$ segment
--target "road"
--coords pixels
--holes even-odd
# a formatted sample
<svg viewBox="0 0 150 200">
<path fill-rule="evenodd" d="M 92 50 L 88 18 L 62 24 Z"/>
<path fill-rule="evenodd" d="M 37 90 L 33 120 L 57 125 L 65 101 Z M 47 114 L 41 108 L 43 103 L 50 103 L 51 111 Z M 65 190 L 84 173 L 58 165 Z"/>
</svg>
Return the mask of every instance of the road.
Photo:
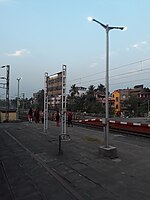
<svg viewBox="0 0 150 200">
<path fill-rule="evenodd" d="M 4 200 L 8 199 L 21 200 L 37 199 L 48 200 L 54 199 L 77 200 L 105 200 L 150 200 L 150 156 L 150 139 L 148 138 L 132 136 L 127 136 L 119 134 L 109 134 L 109 143 L 112 145 L 117 147 L 118 154 L 118 158 L 112 159 L 101 158 L 98 153 L 98 149 L 100 145 L 103 145 L 103 132 L 97 130 L 93 130 L 75 126 L 67 128 L 67 133 L 70 134 L 71 140 L 63 143 L 62 144 L 63 155 L 58 155 L 58 136 L 61 132 L 61 128 L 56 126 L 54 122 L 50 122 L 48 133 L 43 133 L 43 124 L 30 124 L 27 122 L 22 122 L 20 123 L 0 123 L 0 199 Z"/>
</svg>

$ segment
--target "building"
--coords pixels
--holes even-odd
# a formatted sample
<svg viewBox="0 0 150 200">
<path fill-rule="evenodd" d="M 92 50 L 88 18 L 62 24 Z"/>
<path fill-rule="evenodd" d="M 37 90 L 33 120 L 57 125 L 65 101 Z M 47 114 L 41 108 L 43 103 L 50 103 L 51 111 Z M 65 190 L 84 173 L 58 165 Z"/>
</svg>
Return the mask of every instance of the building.
<svg viewBox="0 0 150 200">
<path fill-rule="evenodd" d="M 94 95 L 95 97 L 97 102 L 101 102 L 101 103 L 105 104 L 105 92 L 103 91 L 96 90 L 94 91 Z"/>
<path fill-rule="evenodd" d="M 79 96 L 80 97 L 86 94 L 86 88 L 81 86 L 80 87 L 76 87 L 77 93 L 76 92 L 75 96 Z"/>
<path fill-rule="evenodd" d="M 145 99 L 149 99 L 150 97 L 150 90 L 143 87 L 143 85 L 137 85 L 132 89 L 119 89 L 112 92 L 111 96 L 112 108 L 114 108 L 115 113 L 116 115 L 120 115 L 122 112 L 126 112 L 127 109 L 125 104 L 125 100 L 129 99 L 131 96 L 135 96 L 136 98 Z"/>
<path fill-rule="evenodd" d="M 133 89 L 130 89 L 130 95 L 132 96 L 136 96 L 134 97 L 145 99 L 145 98 L 149 98 L 150 96 L 150 91 L 143 87 L 143 85 L 136 85 L 136 87 L 135 85 Z"/>
<path fill-rule="evenodd" d="M 16 109 L 9 109 L 9 121 L 16 121 Z M 5 122 L 6 120 L 6 109 L 0 109 L 0 122 Z"/>
<path fill-rule="evenodd" d="M 62 71 L 60 72 L 59 72 L 55 74 L 51 75 L 47 77 L 47 85 L 48 101 L 49 107 L 52 109 L 59 109 L 61 107 L 62 93 L 62 84 L 64 83 L 63 88 L 64 86 L 63 92 L 64 94 L 65 89 L 65 74 L 64 76 Z M 63 77 L 64 79 L 62 79 Z M 63 83 L 62 82 L 63 80 Z"/>
<path fill-rule="evenodd" d="M 122 112 L 126 110 L 126 108 L 124 104 L 124 101 L 128 99 L 130 96 L 130 89 L 119 89 L 114 91 L 113 91 L 111 95 L 111 102 L 112 106 L 114 109 L 116 115 L 120 115 L 121 113 Z"/>
<path fill-rule="evenodd" d="M 53 97 L 55 97 L 62 94 L 62 72 L 61 72 L 48 76 L 48 86 L 47 84 L 48 88 L 48 96 Z"/>
</svg>

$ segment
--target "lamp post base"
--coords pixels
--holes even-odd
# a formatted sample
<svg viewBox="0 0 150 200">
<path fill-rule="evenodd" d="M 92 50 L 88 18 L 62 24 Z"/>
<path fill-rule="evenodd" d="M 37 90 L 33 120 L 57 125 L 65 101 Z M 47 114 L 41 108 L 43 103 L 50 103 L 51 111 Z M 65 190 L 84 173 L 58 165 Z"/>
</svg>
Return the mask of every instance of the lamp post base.
<svg viewBox="0 0 150 200">
<path fill-rule="evenodd" d="M 117 148 L 112 146 L 104 147 L 106 146 L 100 146 L 99 149 L 99 153 L 100 157 L 103 157 L 113 159 L 118 157 L 117 152 Z"/>
</svg>

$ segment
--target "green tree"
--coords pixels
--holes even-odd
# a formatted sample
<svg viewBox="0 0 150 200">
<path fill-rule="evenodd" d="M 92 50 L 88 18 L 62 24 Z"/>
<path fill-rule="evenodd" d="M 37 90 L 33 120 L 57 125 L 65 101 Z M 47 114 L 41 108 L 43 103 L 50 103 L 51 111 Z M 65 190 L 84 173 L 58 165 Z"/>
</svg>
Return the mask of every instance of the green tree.
<svg viewBox="0 0 150 200">
<path fill-rule="evenodd" d="M 74 84 L 70 87 L 72 88 L 69 90 L 69 94 L 70 93 L 73 98 L 74 96 L 79 94 L 78 89 L 78 87 L 76 87 L 76 84 Z"/>
<path fill-rule="evenodd" d="M 98 85 L 97 90 L 101 92 L 105 92 L 105 86 L 103 84 L 99 84 L 101 85 Z"/>
<path fill-rule="evenodd" d="M 95 86 L 94 85 L 90 85 L 88 88 L 87 93 L 87 95 L 94 96 L 94 92 Z"/>
<path fill-rule="evenodd" d="M 128 114 L 131 116 L 133 116 L 133 115 L 137 117 L 144 116 L 144 114 L 148 112 L 148 99 L 138 98 L 134 96 L 131 96 L 129 99 L 124 102 L 125 107 L 126 106 Z"/>
<path fill-rule="evenodd" d="M 94 92 L 95 86 L 91 85 L 88 87 L 88 89 L 86 95 L 85 106 L 86 112 L 92 113 L 93 111 L 94 113 L 94 109 L 96 102 L 96 97 L 94 96 Z"/>
</svg>

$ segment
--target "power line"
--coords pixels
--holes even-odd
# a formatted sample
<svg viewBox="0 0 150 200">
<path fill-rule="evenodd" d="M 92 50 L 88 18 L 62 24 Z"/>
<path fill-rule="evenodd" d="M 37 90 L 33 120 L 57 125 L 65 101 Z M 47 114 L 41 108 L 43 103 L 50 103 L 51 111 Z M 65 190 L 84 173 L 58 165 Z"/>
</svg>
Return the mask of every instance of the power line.
<svg viewBox="0 0 150 200">
<path fill-rule="evenodd" d="M 145 79 L 144 77 L 144 79 L 132 80 L 131 79 L 130 83 L 133 82 L 138 82 L 141 81 L 139 82 L 149 80 L 149 78 Z M 122 84 L 127 83 L 127 81 L 125 82 L 112 83 L 111 85 L 117 85 L 120 84 L 118 85 Z"/>
<path fill-rule="evenodd" d="M 144 59 L 139 61 L 134 62 L 119 66 L 120 67 L 116 67 L 112 69 L 109 70 L 112 71 L 126 67 L 137 64 L 145 62 L 149 60 L 150 60 L 150 58 L 146 58 L 148 59 Z M 68 83 L 72 82 L 77 81 L 77 80 L 81 82 L 81 79 L 83 79 L 97 75 L 104 73 L 106 72 L 104 71 L 100 71 L 102 72 L 99 72 L 85 76 L 77 78 L 72 80 L 68 80 Z M 102 79 L 104 79 L 103 77 Z"/>
<path fill-rule="evenodd" d="M 140 70 L 142 69 L 138 70 L 129 72 L 119 74 L 111 76 L 110 75 L 110 80 L 115 80 L 113 79 L 119 76 L 120 77 L 116 79 L 121 79 L 126 78 L 130 76 L 133 76 L 133 73 L 136 77 L 138 75 L 145 74 L 146 73 L 146 75 L 148 70 L 150 70 L 150 68 L 145 68 L 147 69 L 144 69 Z M 79 85 L 83 84 L 86 84 L 92 82 L 92 84 L 95 83 L 100 82 L 106 79 L 103 77 L 98 77 L 100 78 L 84 81 L 77 82 L 74 84 L 78 84 L 76 85 L 81 84 Z M 146 71 L 147 72 L 141 73 L 142 71 Z M 140 72 L 140 74 L 135 74 L 135 73 L 139 73 Z"/>
</svg>

